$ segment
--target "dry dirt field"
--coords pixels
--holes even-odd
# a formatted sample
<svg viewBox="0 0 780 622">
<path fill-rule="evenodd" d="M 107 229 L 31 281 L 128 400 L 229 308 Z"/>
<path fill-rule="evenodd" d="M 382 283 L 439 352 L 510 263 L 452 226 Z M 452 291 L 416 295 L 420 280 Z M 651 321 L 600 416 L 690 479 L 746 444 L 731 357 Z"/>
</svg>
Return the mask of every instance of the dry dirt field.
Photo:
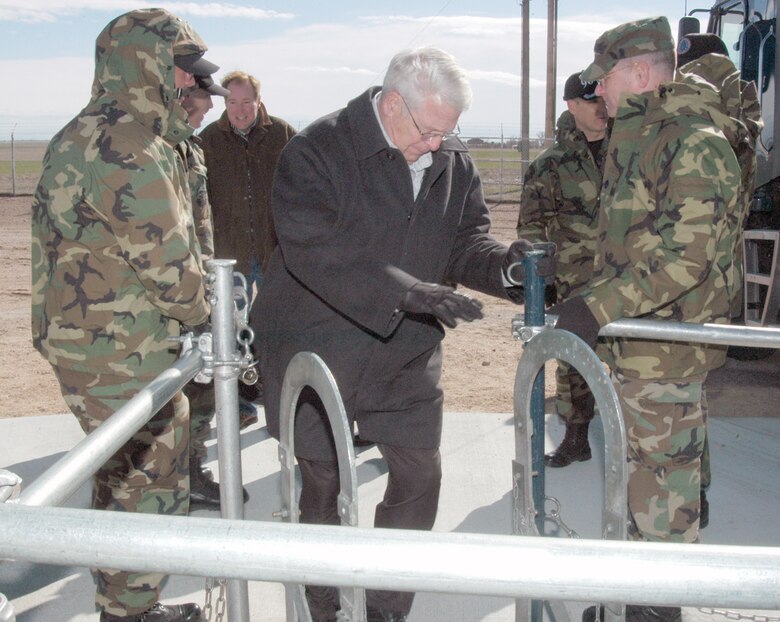
<svg viewBox="0 0 780 622">
<path fill-rule="evenodd" d="M 37 175 L 17 175 L 17 193 L 26 193 L 21 196 L 11 196 L 8 176 L 0 176 L 0 266 L 0 340 L 5 347 L 4 363 L 0 368 L 0 417 L 16 417 L 67 412 L 50 367 L 31 346 L 30 334 L 30 206 Z M 485 319 L 449 330 L 444 343 L 444 366 L 443 381 L 446 412 L 512 412 L 514 375 L 522 348 L 511 336 L 511 320 L 524 309 L 509 302 L 470 292 L 484 303 Z M 719 416 L 780 416 L 780 350 L 767 359 L 741 362 L 729 358 L 725 367 L 711 373 L 707 384 L 710 413 Z M 518 204 L 492 205 L 493 233 L 504 242 L 513 240 Z M 548 397 L 552 394 L 554 363 L 548 363 L 546 379 Z M 21 160 L 39 158 L 43 147 L 39 145 L 38 150 L 16 156 Z M 0 143 L 0 164 L 5 155 Z"/>
<path fill-rule="evenodd" d="M 0 370 L 0 417 L 14 417 L 67 412 L 55 379 L 48 365 L 32 347 L 30 336 L 30 195 L 16 196 L 0 195 L 0 217 L 3 223 L 0 233 L 0 261 L 3 268 L 0 274 L 0 341 L 6 346 L 5 362 Z M 444 383 L 446 412 L 511 412 L 514 376 L 522 345 L 511 337 L 511 320 L 523 308 L 510 303 L 472 292 L 485 304 L 485 317 L 482 321 L 462 325 L 450 331 L 445 341 Z M 513 240 L 517 205 L 498 205 L 493 208 L 495 234 L 504 241 Z M 17 193 L 21 187 L 29 193 L 36 180 L 17 175 Z"/>
</svg>

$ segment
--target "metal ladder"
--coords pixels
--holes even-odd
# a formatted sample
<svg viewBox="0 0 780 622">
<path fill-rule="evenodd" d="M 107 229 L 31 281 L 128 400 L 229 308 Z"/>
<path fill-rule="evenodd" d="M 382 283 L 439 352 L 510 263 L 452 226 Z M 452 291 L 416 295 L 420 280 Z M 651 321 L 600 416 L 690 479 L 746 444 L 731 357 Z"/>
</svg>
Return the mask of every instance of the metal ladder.
<svg viewBox="0 0 780 622">
<path fill-rule="evenodd" d="M 780 308 L 780 231 L 772 230 L 750 230 L 744 232 L 743 246 L 744 268 L 744 321 L 747 326 L 763 326 L 776 325 L 778 312 Z M 773 246 L 770 264 L 767 271 L 762 271 L 759 265 L 759 250 L 762 244 L 771 243 Z"/>
</svg>

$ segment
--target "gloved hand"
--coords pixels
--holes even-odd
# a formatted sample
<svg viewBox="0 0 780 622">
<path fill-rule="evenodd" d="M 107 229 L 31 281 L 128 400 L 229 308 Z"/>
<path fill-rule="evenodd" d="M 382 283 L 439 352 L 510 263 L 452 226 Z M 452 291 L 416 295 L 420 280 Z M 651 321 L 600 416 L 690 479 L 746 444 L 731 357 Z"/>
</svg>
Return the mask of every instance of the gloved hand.
<svg viewBox="0 0 780 622">
<path fill-rule="evenodd" d="M 505 277 L 511 282 L 520 283 L 525 280 L 525 270 L 522 262 L 530 250 L 545 250 L 545 255 L 539 258 L 536 265 L 538 274 L 548 283 L 552 283 L 556 270 L 555 245 L 550 243 L 532 244 L 527 240 L 520 238 L 510 244 L 502 266 Z"/>
<path fill-rule="evenodd" d="M 455 328 L 457 324 L 456 320 L 461 319 L 469 322 L 483 317 L 482 310 L 482 303 L 467 296 L 456 292 L 452 287 L 430 283 L 420 282 L 410 288 L 405 294 L 398 308 L 406 312 L 433 315 L 450 328 Z"/>
<path fill-rule="evenodd" d="M 597 342 L 600 325 L 581 296 L 576 296 L 566 301 L 553 306 L 547 310 L 547 314 L 559 316 L 555 328 L 568 331 L 580 337 L 589 347 L 594 348 Z"/>
<path fill-rule="evenodd" d="M 192 332 L 196 338 L 205 333 L 211 331 L 210 321 L 206 320 L 200 324 L 194 326 L 188 325 L 182 325 L 180 333 L 184 335 L 190 332 Z"/>
<path fill-rule="evenodd" d="M 545 302 L 545 306 L 549 307 L 556 304 L 558 295 L 557 290 L 557 286 L 553 283 L 546 285 L 544 294 Z"/>
</svg>

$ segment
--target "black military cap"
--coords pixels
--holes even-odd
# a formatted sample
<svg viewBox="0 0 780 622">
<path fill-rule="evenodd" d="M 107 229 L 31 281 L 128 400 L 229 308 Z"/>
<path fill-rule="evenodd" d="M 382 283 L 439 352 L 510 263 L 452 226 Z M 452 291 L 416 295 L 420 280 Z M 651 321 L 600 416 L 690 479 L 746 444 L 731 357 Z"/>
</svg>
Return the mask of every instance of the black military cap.
<svg viewBox="0 0 780 622">
<path fill-rule="evenodd" d="M 579 77 L 581 72 L 577 72 L 569 77 L 565 83 L 563 99 L 567 101 L 572 99 L 579 98 L 590 101 L 596 98 L 595 90 L 597 83 L 595 82 L 590 82 L 584 85 Z"/>
</svg>

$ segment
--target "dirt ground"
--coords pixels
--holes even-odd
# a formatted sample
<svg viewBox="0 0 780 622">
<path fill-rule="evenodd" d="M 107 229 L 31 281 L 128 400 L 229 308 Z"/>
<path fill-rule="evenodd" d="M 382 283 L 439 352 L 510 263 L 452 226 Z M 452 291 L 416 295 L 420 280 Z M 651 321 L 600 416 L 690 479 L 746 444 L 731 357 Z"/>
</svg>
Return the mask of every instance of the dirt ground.
<svg viewBox="0 0 780 622">
<path fill-rule="evenodd" d="M 59 393 L 58 385 L 47 362 L 32 348 L 30 334 L 30 216 L 31 196 L 0 196 L 0 266 L 0 340 L 5 346 L 5 362 L 0 368 L 0 417 L 19 417 L 33 415 L 66 413 L 67 409 Z M 474 292 L 469 292 L 484 303 L 484 319 L 449 330 L 444 342 L 444 364 L 443 379 L 445 412 L 481 412 L 508 413 L 513 411 L 514 376 L 523 347 L 511 335 L 511 321 L 524 307 Z M 759 361 L 739 361 L 728 359 L 726 366 L 711 373 L 707 385 L 711 414 L 721 416 L 780 416 L 777 406 L 780 401 L 780 351 L 776 351 L 770 358 Z M 505 243 L 514 239 L 518 205 L 514 204 L 497 204 L 491 208 L 494 235 Z M 548 397 L 553 394 L 554 363 L 547 363 L 546 392 Z M 28 187 L 33 187 L 36 180 L 21 180 Z"/>
<path fill-rule="evenodd" d="M 0 233 L 0 301 L 0 340 L 5 346 L 5 362 L 0 369 L 0 417 L 18 417 L 32 415 L 66 413 L 67 409 L 59 393 L 58 386 L 49 366 L 30 344 L 30 208 L 32 196 L 0 196 L 0 217 L 3 223 Z M 449 330 L 445 342 L 444 376 L 445 410 L 449 412 L 511 412 L 514 376 L 522 345 L 511 336 L 511 320 L 522 308 L 511 303 L 471 292 L 485 304 L 485 319 Z M 499 205 L 494 207 L 494 234 L 506 242 L 514 237 L 517 205 Z"/>
</svg>

